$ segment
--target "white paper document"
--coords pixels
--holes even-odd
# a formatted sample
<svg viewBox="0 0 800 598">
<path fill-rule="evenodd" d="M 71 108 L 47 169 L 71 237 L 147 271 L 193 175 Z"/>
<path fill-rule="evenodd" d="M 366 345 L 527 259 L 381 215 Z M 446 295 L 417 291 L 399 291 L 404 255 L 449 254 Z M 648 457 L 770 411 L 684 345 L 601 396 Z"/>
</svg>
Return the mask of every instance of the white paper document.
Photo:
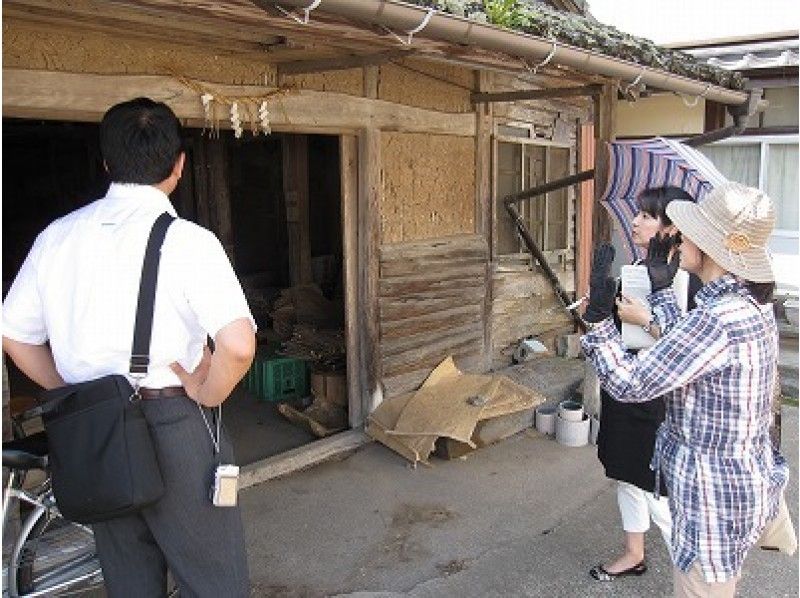
<svg viewBox="0 0 800 598">
<path fill-rule="evenodd" d="M 627 265 L 621 267 L 621 289 L 622 295 L 635 302 L 641 303 L 652 313 L 647 297 L 651 292 L 651 287 L 646 265 Z M 623 323 L 621 332 L 623 341 L 628 349 L 639 349 L 651 346 L 656 340 L 639 325 Z M 686 314 L 688 301 L 688 290 L 689 274 L 683 270 L 679 269 L 676 274 L 672 286 L 676 296 L 678 305 L 682 314 Z"/>
</svg>

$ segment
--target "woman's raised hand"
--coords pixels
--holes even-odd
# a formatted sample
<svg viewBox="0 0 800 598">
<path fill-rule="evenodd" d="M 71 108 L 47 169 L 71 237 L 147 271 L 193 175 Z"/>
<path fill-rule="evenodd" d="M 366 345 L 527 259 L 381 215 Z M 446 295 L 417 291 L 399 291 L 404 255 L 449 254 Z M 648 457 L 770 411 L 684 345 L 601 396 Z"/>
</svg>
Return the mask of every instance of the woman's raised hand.
<svg viewBox="0 0 800 598">
<path fill-rule="evenodd" d="M 660 291 L 670 286 L 679 267 L 680 260 L 679 251 L 672 251 L 679 245 L 679 236 L 659 233 L 650 239 L 647 256 L 647 265 L 648 275 L 650 279 L 652 292 Z"/>
</svg>

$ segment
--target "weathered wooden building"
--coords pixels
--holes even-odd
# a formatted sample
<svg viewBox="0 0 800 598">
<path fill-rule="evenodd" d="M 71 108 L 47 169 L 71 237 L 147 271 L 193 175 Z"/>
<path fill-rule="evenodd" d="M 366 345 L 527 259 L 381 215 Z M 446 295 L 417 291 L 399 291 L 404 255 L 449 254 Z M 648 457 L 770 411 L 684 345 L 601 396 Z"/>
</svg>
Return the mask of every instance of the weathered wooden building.
<svg viewBox="0 0 800 598">
<path fill-rule="evenodd" d="M 186 126 L 191 180 L 174 198 L 180 214 L 215 230 L 244 279 L 280 261 L 296 283 L 309 280 L 314 253 L 340 253 L 343 265 L 343 307 L 347 349 L 349 423 L 357 428 L 380 401 L 416 387 L 441 359 L 452 354 L 462 368 L 481 372 L 510 362 L 509 348 L 520 338 L 534 333 L 547 341 L 573 325 L 536 262 L 526 250 L 501 201 L 507 194 L 591 169 L 603 177 L 602 141 L 613 137 L 613 103 L 619 96 L 652 88 L 737 106 L 748 99 L 733 76 L 576 15 L 578 2 L 527 3 L 512 14 L 490 15 L 498 25 L 487 22 L 481 3 L 382 0 L 182 1 L 154 0 L 7 0 L 3 5 L 4 168 L 30 170 L 26 189 L 4 189 L 4 252 L 24 256 L 34 232 L 47 223 L 19 205 L 43 182 L 28 162 L 31 139 L 50 148 L 51 170 L 62 178 L 48 184 L 69 187 L 68 173 L 97 158 L 92 147 L 76 153 L 60 136 L 82 130 L 74 123 L 96 123 L 111 104 L 142 95 L 168 103 Z M 595 209 L 592 180 L 557 190 L 522 206 L 521 215 L 567 292 L 585 289 L 592 234 L 605 235 L 604 214 Z M 242 138 L 230 134 L 232 104 L 240 111 Z M 282 196 L 282 214 L 258 198 Z M 272 135 L 251 136 L 251 120 L 258 131 L 267 120 Z"/>
</svg>

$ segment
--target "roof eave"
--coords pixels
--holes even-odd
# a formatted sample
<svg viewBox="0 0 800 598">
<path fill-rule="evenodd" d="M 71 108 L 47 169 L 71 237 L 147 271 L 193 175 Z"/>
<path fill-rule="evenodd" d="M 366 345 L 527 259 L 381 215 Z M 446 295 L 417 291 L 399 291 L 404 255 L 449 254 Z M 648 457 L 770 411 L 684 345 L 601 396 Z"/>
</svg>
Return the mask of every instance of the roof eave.
<svg viewBox="0 0 800 598">
<path fill-rule="evenodd" d="M 641 83 L 651 88 L 692 96 L 699 96 L 726 105 L 741 105 L 748 101 L 748 92 L 734 90 L 651 67 L 558 42 L 548 40 L 527 34 L 394 0 L 326 0 L 320 3 L 307 0 L 251 0 L 261 8 L 273 8 L 277 5 L 307 9 L 317 4 L 316 10 L 385 27 L 395 31 L 408 33 L 417 30 L 408 38 L 413 45 L 413 35 L 420 35 L 460 45 L 471 45 L 539 62 L 550 56 L 548 64 L 560 64 L 585 72 L 623 81 Z"/>
</svg>

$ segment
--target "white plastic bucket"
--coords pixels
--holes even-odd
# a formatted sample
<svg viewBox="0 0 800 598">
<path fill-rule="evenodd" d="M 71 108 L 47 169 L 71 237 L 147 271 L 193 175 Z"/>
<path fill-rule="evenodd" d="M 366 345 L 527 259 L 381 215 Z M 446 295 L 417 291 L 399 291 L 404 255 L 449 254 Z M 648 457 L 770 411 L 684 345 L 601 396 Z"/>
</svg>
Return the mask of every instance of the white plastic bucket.
<svg viewBox="0 0 800 598">
<path fill-rule="evenodd" d="M 558 416 L 567 421 L 579 422 L 583 420 L 585 414 L 581 403 L 571 400 L 564 400 L 559 403 L 558 410 Z"/>
<path fill-rule="evenodd" d="M 572 447 L 579 447 L 587 445 L 589 440 L 590 426 L 590 419 L 587 415 L 580 421 L 565 420 L 560 416 L 556 418 L 555 429 L 556 440 L 562 445 Z"/>
<path fill-rule="evenodd" d="M 537 408 L 535 412 L 535 425 L 538 432 L 551 436 L 555 434 L 556 407 L 547 407 L 543 406 Z"/>
</svg>

